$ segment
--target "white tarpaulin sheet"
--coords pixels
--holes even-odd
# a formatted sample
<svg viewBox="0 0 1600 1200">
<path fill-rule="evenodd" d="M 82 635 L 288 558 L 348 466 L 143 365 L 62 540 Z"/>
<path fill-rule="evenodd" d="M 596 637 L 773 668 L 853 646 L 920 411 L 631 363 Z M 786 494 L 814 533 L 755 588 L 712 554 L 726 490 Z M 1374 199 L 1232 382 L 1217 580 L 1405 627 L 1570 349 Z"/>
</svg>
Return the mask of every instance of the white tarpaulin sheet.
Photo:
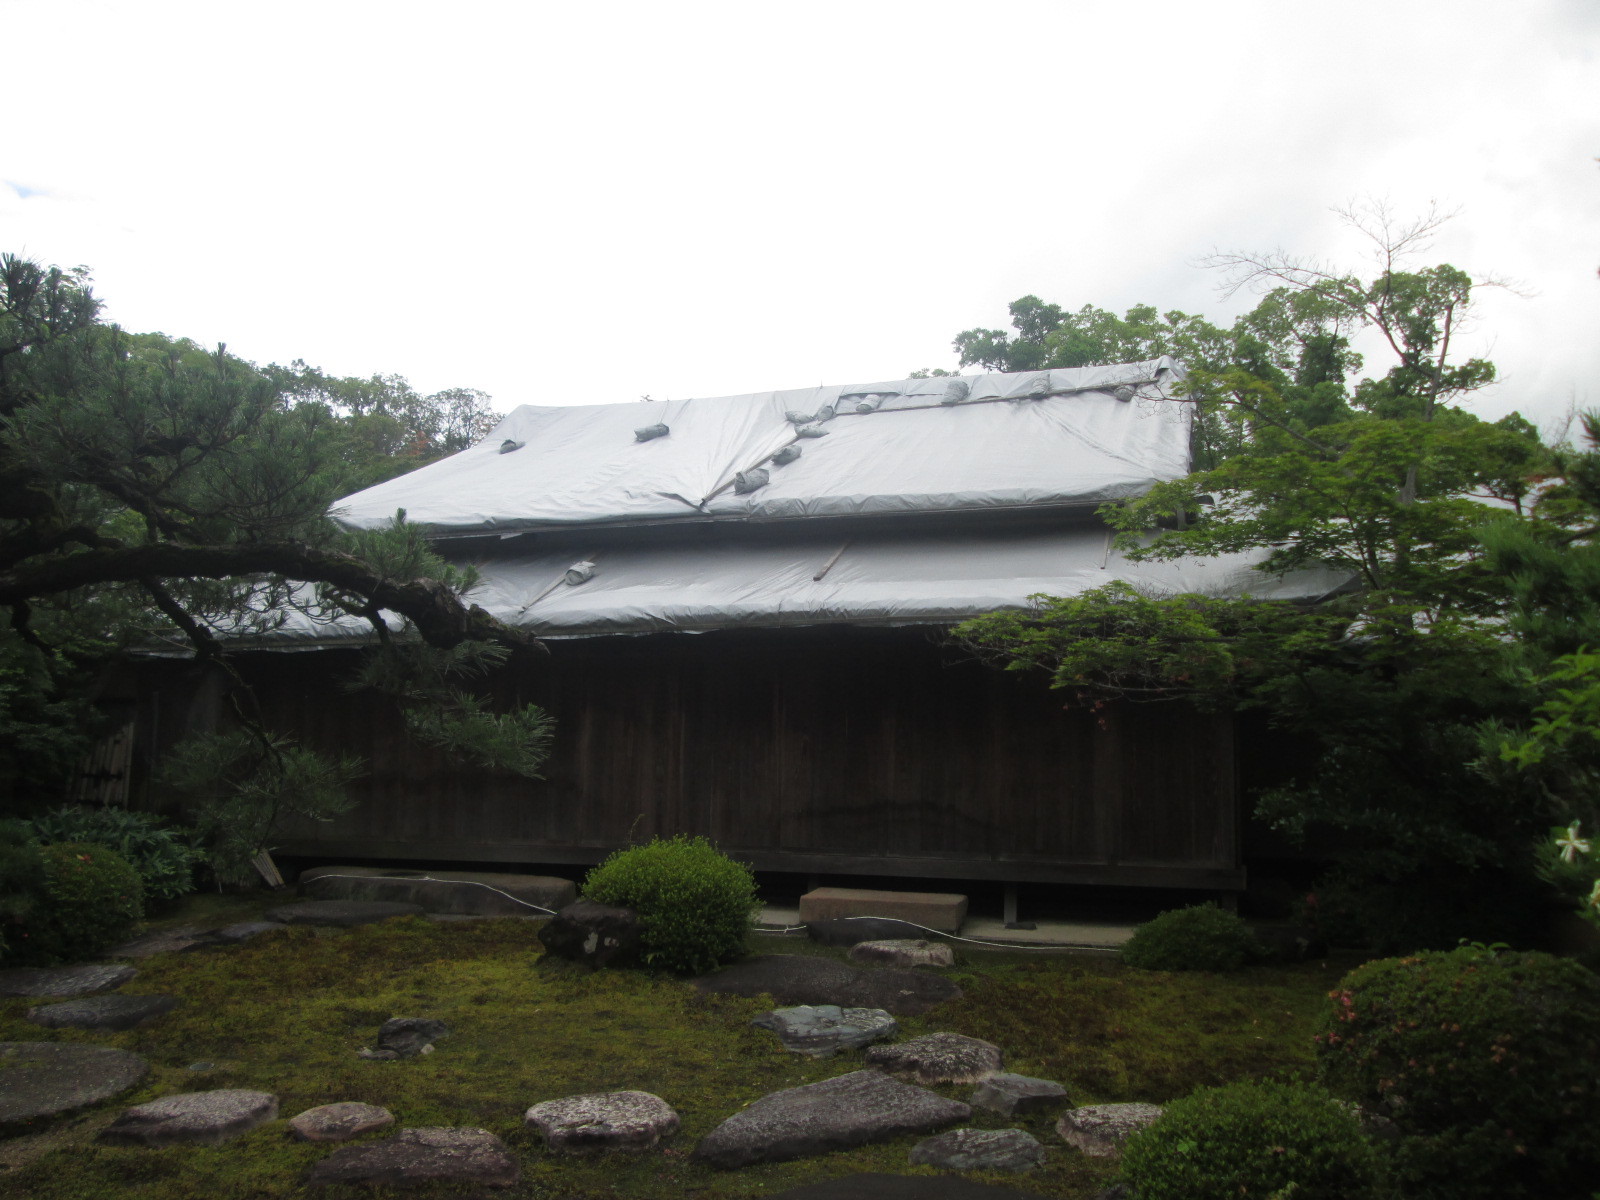
<svg viewBox="0 0 1600 1200">
<path fill-rule="evenodd" d="M 1190 408 L 1170 397 L 1182 370 L 1170 357 L 1144 363 L 969 377 L 922 379 L 654 403 L 516 408 L 481 444 L 344 499 L 333 514 L 352 528 L 374 528 L 404 509 L 408 519 L 443 534 L 710 519 L 774 519 L 1055 506 L 1085 508 L 1140 493 L 1188 472 Z M 736 477 L 764 469 L 767 480 L 743 495 L 734 491 Z M 638 441 L 636 429 L 665 425 L 666 435 Z M 771 457 L 789 446 L 801 452 L 792 462 L 775 463 Z"/>
</svg>

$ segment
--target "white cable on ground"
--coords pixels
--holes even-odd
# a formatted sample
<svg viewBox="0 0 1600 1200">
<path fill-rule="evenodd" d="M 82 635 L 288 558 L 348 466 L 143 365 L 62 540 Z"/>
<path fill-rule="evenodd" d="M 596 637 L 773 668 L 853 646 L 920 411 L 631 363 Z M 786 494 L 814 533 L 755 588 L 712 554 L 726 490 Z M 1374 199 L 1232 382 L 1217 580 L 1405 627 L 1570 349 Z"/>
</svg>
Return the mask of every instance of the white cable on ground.
<svg viewBox="0 0 1600 1200">
<path fill-rule="evenodd" d="M 497 893 L 516 903 L 555 916 L 557 911 L 521 899 L 503 890 L 478 881 L 439 879 L 425 875 L 420 876 L 412 875 L 397 876 L 325 874 L 303 883 L 314 883 L 320 879 L 388 880 L 412 883 L 419 882 L 434 882 L 478 886 Z"/>
<path fill-rule="evenodd" d="M 1030 944 L 1026 942 L 996 942 L 962 937 L 950 934 L 897 917 L 850 916 L 830 919 L 841 920 L 889 920 L 956 941 L 1004 949 L 1049 951 L 1056 950 L 1090 950 L 1115 953 L 1117 948 L 1082 944 Z M 804 924 L 774 929 L 756 927 L 760 932 L 789 933 L 809 928 Z"/>
</svg>

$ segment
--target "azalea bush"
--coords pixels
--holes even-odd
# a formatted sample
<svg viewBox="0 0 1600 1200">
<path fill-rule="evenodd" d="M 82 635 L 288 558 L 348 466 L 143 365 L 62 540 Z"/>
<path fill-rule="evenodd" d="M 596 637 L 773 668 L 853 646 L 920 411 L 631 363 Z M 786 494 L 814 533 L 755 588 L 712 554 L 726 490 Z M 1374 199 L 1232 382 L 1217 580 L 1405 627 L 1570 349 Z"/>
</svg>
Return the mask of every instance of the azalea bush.
<svg viewBox="0 0 1600 1200">
<path fill-rule="evenodd" d="M 194 871 L 203 856 L 195 847 L 195 831 L 171 825 L 157 815 L 114 807 L 94 808 L 67 806 L 34 818 L 31 823 L 37 840 L 42 843 L 92 843 L 113 849 L 130 863 L 140 876 L 145 903 L 170 902 L 194 890 Z"/>
<path fill-rule="evenodd" d="M 1266 957 L 1267 950 L 1239 917 L 1212 904 L 1204 904 L 1165 912 L 1135 929 L 1120 951 L 1121 960 L 1130 966 L 1148 970 L 1183 971 L 1232 971 Z"/>
<path fill-rule="evenodd" d="M 132 866 L 112 849 L 94 843 L 61 843 L 44 846 L 32 845 L 36 863 L 28 868 L 35 882 L 19 914 L 11 917 L 6 934 L 5 964 L 45 966 L 91 958 L 129 935 L 143 915 L 141 879 Z"/>
</svg>

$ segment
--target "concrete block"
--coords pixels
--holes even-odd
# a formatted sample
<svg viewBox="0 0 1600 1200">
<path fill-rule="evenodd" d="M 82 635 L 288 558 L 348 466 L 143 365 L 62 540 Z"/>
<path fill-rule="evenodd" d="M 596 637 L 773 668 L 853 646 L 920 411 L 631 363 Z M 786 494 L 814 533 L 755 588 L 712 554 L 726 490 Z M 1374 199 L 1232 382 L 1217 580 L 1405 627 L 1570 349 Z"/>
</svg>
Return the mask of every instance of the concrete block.
<svg viewBox="0 0 1600 1200">
<path fill-rule="evenodd" d="M 827 887 L 815 889 L 800 898 L 799 921 L 805 923 L 844 917 L 885 917 L 911 922 L 945 933 L 958 933 L 967 913 L 968 898 L 961 894 L 879 890 Z"/>
</svg>

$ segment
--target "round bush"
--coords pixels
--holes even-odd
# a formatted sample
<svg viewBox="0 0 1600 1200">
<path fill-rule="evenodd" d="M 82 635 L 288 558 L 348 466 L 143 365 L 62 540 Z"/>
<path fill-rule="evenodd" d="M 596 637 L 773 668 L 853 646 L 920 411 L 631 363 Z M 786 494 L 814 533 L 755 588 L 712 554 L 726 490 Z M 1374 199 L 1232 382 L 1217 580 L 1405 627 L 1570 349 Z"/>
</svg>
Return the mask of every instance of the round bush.
<svg viewBox="0 0 1600 1200">
<path fill-rule="evenodd" d="M 1174 971 L 1231 971 L 1264 956 L 1264 948 L 1238 916 L 1209 904 L 1167 911 L 1137 928 L 1119 954 L 1124 963 L 1140 969 Z"/>
<path fill-rule="evenodd" d="M 1499 951 L 1475 946 L 1370 962 L 1347 975 L 1332 994 L 1333 1010 L 1316 1039 L 1318 1074 L 1333 1092 L 1392 1118 L 1403 1135 L 1396 1149 L 1396 1170 L 1408 1196 L 1449 1198 L 1587 1195 L 1600 1175 L 1600 1094 L 1593 1066 L 1600 1058 L 1600 976 L 1573 962 L 1542 953 Z"/>
<path fill-rule="evenodd" d="M 755 882 L 749 868 L 720 853 L 705 838 L 680 835 L 615 852 L 588 873 L 583 888 L 584 896 L 599 903 L 630 908 L 639 915 L 642 953 L 646 963 L 679 972 L 699 973 L 713 969 L 719 962 L 742 955 L 756 900 Z"/>
<path fill-rule="evenodd" d="M 1123 1180 L 1141 1200 L 1265 1200 L 1292 1195 L 1297 1200 L 1359 1200 L 1373 1194 L 1378 1172 L 1375 1155 L 1354 1114 L 1321 1089 L 1307 1084 L 1248 1082 L 1201 1090 L 1168 1104 L 1159 1120 L 1129 1139 L 1122 1156 Z"/>
<path fill-rule="evenodd" d="M 111 807 L 103 808 L 63 807 L 32 820 L 36 838 L 43 843 L 95 843 L 115 850 L 132 865 L 140 877 L 146 902 L 170 901 L 194 891 L 194 869 L 201 857 L 194 847 L 189 831 L 170 826 L 158 815 Z"/>
<path fill-rule="evenodd" d="M 14 922 L 8 936 L 10 959 L 18 964 L 47 965 L 90 958 L 129 935 L 143 915 L 141 882 L 133 867 L 112 849 L 93 843 L 59 843 L 38 848 L 42 871 L 37 893 L 25 914 Z"/>
</svg>

